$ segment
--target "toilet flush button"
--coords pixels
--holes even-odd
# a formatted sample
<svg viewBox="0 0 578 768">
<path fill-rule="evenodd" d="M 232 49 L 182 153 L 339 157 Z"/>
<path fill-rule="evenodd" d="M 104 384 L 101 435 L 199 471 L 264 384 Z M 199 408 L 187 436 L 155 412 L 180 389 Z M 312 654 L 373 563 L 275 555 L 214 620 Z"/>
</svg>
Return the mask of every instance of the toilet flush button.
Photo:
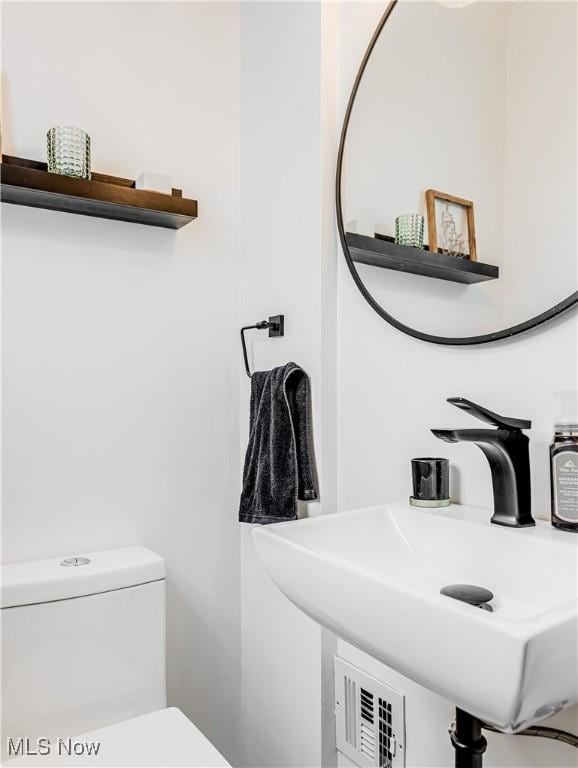
<svg viewBox="0 0 578 768">
<path fill-rule="evenodd" d="M 73 567 L 86 565 L 90 563 L 90 559 L 85 557 L 70 557 L 62 560 L 60 563 L 61 566 L 73 566 Z"/>
</svg>

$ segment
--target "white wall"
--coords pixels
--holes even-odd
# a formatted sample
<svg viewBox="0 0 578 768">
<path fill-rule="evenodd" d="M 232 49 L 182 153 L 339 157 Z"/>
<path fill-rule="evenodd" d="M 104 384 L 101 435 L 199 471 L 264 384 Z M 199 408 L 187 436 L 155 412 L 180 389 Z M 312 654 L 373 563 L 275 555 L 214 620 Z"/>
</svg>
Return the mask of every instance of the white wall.
<svg viewBox="0 0 578 768">
<path fill-rule="evenodd" d="M 554 391 L 576 387 L 578 334 L 575 314 L 562 319 L 546 328 L 509 342 L 470 348 L 446 348 L 422 343 L 396 331 L 377 316 L 360 295 L 342 259 L 339 264 L 338 380 L 339 384 L 339 508 L 350 509 L 410 495 L 409 459 L 417 455 L 446 455 L 452 462 L 453 499 L 490 508 L 493 502 L 488 462 L 476 446 L 442 444 L 429 433 L 431 427 L 472 425 L 471 418 L 445 403 L 446 396 L 462 395 L 502 413 L 532 419 L 531 443 L 532 491 L 535 517 L 549 518 L 548 446 L 557 412 Z M 446 729 L 454 714 L 451 705 L 369 659 L 342 642 L 338 646 L 341 655 L 363 665 L 407 695 L 407 768 L 447 766 L 452 760 Z M 554 743 L 516 737 L 491 737 L 485 765 L 553 768 L 575 764 L 575 751 Z M 377 3 L 355 3 L 342 6 L 341 49 L 342 98 L 344 105 L 360 59 L 383 8 Z M 576 732 L 576 707 L 552 720 L 550 724 Z M 535 567 L 550 568 L 551 563 L 537 563 Z"/>
<path fill-rule="evenodd" d="M 239 9 L 235 3 L 23 3 L 3 4 L 4 152 L 44 160 L 44 133 L 57 123 L 79 124 L 92 136 L 94 170 L 132 178 L 145 168 L 172 175 L 174 185 L 199 201 L 199 219 L 179 232 L 3 204 L 4 316 L 4 558 L 7 562 L 141 543 L 167 558 L 169 702 L 182 708 L 232 761 L 237 761 L 240 696 L 239 537 L 236 510 L 239 471 L 238 424 L 239 50 Z"/>
<path fill-rule="evenodd" d="M 529 316 L 552 306 L 578 287 L 578 229 L 576 225 L 576 211 L 578 207 L 578 186 L 576 182 L 578 116 L 577 3 L 545 1 L 515 4 L 511 12 L 506 14 L 507 38 L 506 160 L 504 198 L 504 267 L 501 274 L 504 284 L 504 292 L 519 317 Z M 537 275 L 540 288 L 537 303 L 536 289 Z"/>
<path fill-rule="evenodd" d="M 317 2 L 244 2 L 241 9 L 241 319 L 245 325 L 278 313 L 285 313 L 285 338 L 269 339 L 266 333 L 253 332 L 249 348 L 252 368 L 265 369 L 294 360 L 311 376 L 316 454 L 321 490 L 321 501 L 303 505 L 302 514 L 318 514 L 335 504 L 335 416 L 335 325 L 329 320 L 335 311 L 334 277 L 336 248 L 331 203 L 334 154 L 334 121 L 325 112 L 325 100 L 331 98 L 331 85 L 322 83 L 321 74 L 333 52 L 321 49 L 322 26 L 329 13 Z M 324 751 L 323 734 L 331 740 L 329 729 L 322 733 L 322 701 L 329 679 L 324 659 L 331 660 L 334 642 L 322 633 L 319 626 L 299 612 L 275 587 L 257 559 L 248 526 L 244 525 L 242 547 L 242 642 L 244 766 L 321 766 Z M 241 447 L 244 452 L 248 430 L 249 381 L 243 372 L 241 386 Z"/>
</svg>

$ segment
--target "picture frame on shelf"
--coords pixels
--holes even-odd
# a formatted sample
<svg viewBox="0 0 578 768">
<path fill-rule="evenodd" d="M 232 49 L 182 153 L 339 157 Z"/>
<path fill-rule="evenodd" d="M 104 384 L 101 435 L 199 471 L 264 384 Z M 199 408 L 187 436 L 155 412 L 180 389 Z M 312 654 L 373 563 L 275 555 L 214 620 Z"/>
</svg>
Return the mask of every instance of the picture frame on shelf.
<svg viewBox="0 0 578 768">
<path fill-rule="evenodd" d="M 432 189 L 428 189 L 425 193 L 428 225 L 429 250 L 472 261 L 477 261 L 477 255 L 474 214 L 474 205 L 472 201 L 447 193 Z"/>
</svg>

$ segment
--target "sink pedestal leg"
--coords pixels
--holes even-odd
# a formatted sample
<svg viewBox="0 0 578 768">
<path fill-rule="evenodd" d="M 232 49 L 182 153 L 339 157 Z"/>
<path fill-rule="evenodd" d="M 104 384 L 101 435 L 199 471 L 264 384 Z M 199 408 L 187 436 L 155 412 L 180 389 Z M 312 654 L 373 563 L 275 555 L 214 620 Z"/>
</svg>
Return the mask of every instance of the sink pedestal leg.
<svg viewBox="0 0 578 768">
<path fill-rule="evenodd" d="M 455 750 L 455 768 L 482 768 L 483 759 L 483 755 L 486 750 L 487 742 L 485 738 L 482 734 L 482 725 L 481 721 L 469 714 L 458 708 L 456 711 L 456 717 L 455 726 L 450 733 L 450 737 Z"/>
</svg>

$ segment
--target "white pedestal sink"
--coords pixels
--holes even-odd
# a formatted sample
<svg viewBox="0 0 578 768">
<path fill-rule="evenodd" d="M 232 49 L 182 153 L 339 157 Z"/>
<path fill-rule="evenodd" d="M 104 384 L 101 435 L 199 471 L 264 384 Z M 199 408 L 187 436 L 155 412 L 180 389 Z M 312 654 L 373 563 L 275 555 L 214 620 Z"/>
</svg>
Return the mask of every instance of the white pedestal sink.
<svg viewBox="0 0 578 768">
<path fill-rule="evenodd" d="M 314 620 L 406 676 L 455 703 L 457 707 L 507 732 L 516 732 L 578 701 L 578 614 L 577 609 L 578 537 L 539 521 L 535 528 L 511 529 L 489 524 L 490 511 L 457 505 L 440 510 L 417 510 L 403 502 L 263 527 L 253 528 L 256 549 L 275 583 L 290 600 Z M 479 585 L 493 591 L 492 613 L 439 594 L 442 587 L 459 583 Z"/>
</svg>

